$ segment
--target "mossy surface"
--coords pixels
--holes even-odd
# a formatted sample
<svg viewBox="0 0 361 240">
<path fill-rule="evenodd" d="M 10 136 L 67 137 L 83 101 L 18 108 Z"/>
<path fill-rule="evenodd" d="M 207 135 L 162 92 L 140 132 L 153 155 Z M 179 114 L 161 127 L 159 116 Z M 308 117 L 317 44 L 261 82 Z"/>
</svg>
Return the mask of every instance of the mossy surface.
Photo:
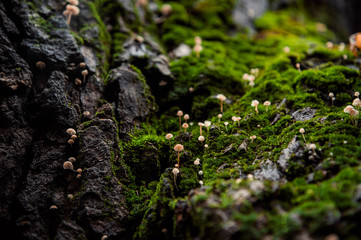
<svg viewBox="0 0 361 240">
<path fill-rule="evenodd" d="M 175 79 L 174 85 L 168 93 L 167 100 L 161 102 L 163 111 L 157 116 L 150 117 L 130 134 L 130 141 L 120 143 L 122 161 L 128 174 L 123 180 L 130 215 L 128 221 L 130 231 L 134 232 L 134 239 L 219 239 L 226 234 L 236 239 L 294 239 L 305 234 L 319 240 L 333 233 L 344 239 L 358 239 L 360 226 L 361 172 L 359 165 L 361 153 L 360 127 L 353 124 L 349 115 L 343 112 L 344 107 L 352 103 L 355 91 L 361 91 L 360 72 L 353 56 L 347 51 L 340 51 L 337 45 L 331 49 L 326 47 L 326 42 L 333 39 L 333 34 L 308 18 L 291 10 L 267 13 L 255 20 L 256 34 L 251 37 L 237 30 L 230 17 L 235 1 L 193 1 L 155 1 L 159 6 L 168 2 L 172 7 L 172 13 L 163 23 L 156 25 L 153 21 L 137 29 L 138 17 L 128 26 L 135 34 L 147 30 L 158 36 L 159 42 L 168 52 L 183 42 L 193 48 L 195 36 L 201 36 L 203 49 L 198 59 L 194 51 L 190 55 L 170 61 L 170 68 Z M 114 64 L 121 62 L 122 44 L 128 35 L 114 30 L 110 61 Z M 186 134 L 179 126 L 179 120 L 175 113 L 180 109 L 191 116 Z M 185 147 L 180 153 L 180 173 L 175 176 L 172 171 L 178 160 L 173 147 L 178 143 Z M 209 129 L 203 127 L 204 143 L 199 142 L 200 128 L 197 122 L 209 120 L 213 123 Z M 243 76 L 255 68 L 260 69 L 253 86 Z M 216 96 L 221 93 L 227 97 L 221 119 L 216 116 L 220 113 L 220 103 Z M 278 177 L 272 179 L 263 176 L 271 168 Z M 253 100 L 259 100 L 258 114 L 250 104 Z M 232 116 L 242 117 L 239 122 L 232 122 Z M 169 141 L 164 137 L 168 133 L 175 135 Z M 262 104 L 266 101 L 272 102 L 268 109 Z M 121 11 L 125 11 L 119 6 L 107 5 Z M 300 127 L 305 129 L 304 138 L 300 132 Z M 286 157 L 286 166 L 279 162 Z M 201 165 L 193 164 L 198 157 Z M 329 95 L 331 91 L 334 95 L 334 101 Z M 315 144 L 315 149 L 310 149 L 310 144 Z"/>
</svg>

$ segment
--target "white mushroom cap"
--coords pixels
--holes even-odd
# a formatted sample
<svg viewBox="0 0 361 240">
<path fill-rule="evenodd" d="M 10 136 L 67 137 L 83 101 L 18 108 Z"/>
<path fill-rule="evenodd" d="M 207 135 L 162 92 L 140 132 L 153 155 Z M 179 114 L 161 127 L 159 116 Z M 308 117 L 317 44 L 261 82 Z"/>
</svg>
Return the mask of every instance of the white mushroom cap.
<svg viewBox="0 0 361 240">
<path fill-rule="evenodd" d="M 205 124 L 201 122 L 199 122 L 198 125 L 202 127 L 206 125 Z"/>
<path fill-rule="evenodd" d="M 351 109 L 349 113 L 351 116 L 355 116 L 359 115 L 359 111 L 355 110 L 356 109 Z"/>
<path fill-rule="evenodd" d="M 76 131 L 72 128 L 69 128 L 65 131 L 71 136 L 76 134 Z"/>
<path fill-rule="evenodd" d="M 67 0 L 68 3 L 74 5 L 78 5 L 79 4 L 78 0 Z"/>
<path fill-rule="evenodd" d="M 173 134 L 169 133 L 167 134 L 166 135 L 166 139 L 168 140 L 172 138 L 173 136 Z"/>
<path fill-rule="evenodd" d="M 178 109 L 177 116 L 183 116 L 183 111 L 179 110 Z"/>
<path fill-rule="evenodd" d="M 175 144 L 174 150 L 176 151 L 180 151 L 184 150 L 184 149 L 183 145 L 179 144 L 177 144 L 176 146 Z"/>
<path fill-rule="evenodd" d="M 194 39 L 196 45 L 201 45 L 202 43 L 202 38 L 200 36 L 196 36 Z"/>
<path fill-rule="evenodd" d="M 314 144 L 309 144 L 308 146 L 309 148 L 314 150 L 315 148 L 316 150 L 316 145 Z"/>
<path fill-rule="evenodd" d="M 360 93 L 359 92 L 355 92 L 354 95 L 354 96 L 359 97 Z"/>
<path fill-rule="evenodd" d="M 304 133 L 305 132 L 304 128 L 300 128 L 299 131 L 300 133 Z"/>
<path fill-rule="evenodd" d="M 185 114 L 184 117 L 185 120 L 189 120 L 189 118 L 190 118 L 188 114 Z"/>
<path fill-rule="evenodd" d="M 203 50 L 203 47 L 200 45 L 195 45 L 193 49 L 195 52 L 199 52 Z"/>
<path fill-rule="evenodd" d="M 349 105 L 345 107 L 343 111 L 346 113 L 350 113 L 351 110 L 355 108 L 354 107 L 350 105 Z"/>
<path fill-rule="evenodd" d="M 198 139 L 199 141 L 203 142 L 205 139 L 205 137 L 203 136 L 199 136 Z"/>
<path fill-rule="evenodd" d="M 203 175 L 203 171 L 201 169 L 198 173 L 199 175 Z"/>
<path fill-rule="evenodd" d="M 259 101 L 255 100 L 253 100 L 251 104 L 251 106 L 253 106 L 254 107 L 259 105 Z"/>
<path fill-rule="evenodd" d="M 224 122 L 224 125 L 228 126 L 226 125 L 230 124 L 228 122 Z"/>
<path fill-rule="evenodd" d="M 352 105 L 355 106 L 361 106 L 361 102 L 359 98 L 355 98 L 353 101 Z"/>
<path fill-rule="evenodd" d="M 206 128 L 207 126 L 207 128 L 211 126 L 211 121 L 205 121 L 204 124 Z"/>
<path fill-rule="evenodd" d="M 218 118 L 222 118 L 222 114 L 218 114 L 217 116 Z"/>
<path fill-rule="evenodd" d="M 255 135 L 254 135 L 249 138 L 253 140 L 257 137 Z"/>
<path fill-rule="evenodd" d="M 172 174 L 176 174 L 175 175 L 179 173 L 179 169 L 177 168 L 173 168 L 172 172 L 174 173 Z"/>
<path fill-rule="evenodd" d="M 223 94 L 219 94 L 215 97 L 218 99 L 224 101 L 227 99 Z"/>
<path fill-rule="evenodd" d="M 331 91 L 329 94 L 330 99 L 331 98 L 335 96 L 334 95 Z"/>
<path fill-rule="evenodd" d="M 272 105 L 271 104 L 271 102 L 269 101 L 265 101 L 263 104 L 263 105 L 268 106 Z"/>
<path fill-rule="evenodd" d="M 186 129 L 187 128 L 190 126 L 186 123 L 184 123 L 183 122 L 182 127 Z"/>
<path fill-rule="evenodd" d="M 232 118 L 232 121 L 238 121 L 236 119 L 237 117 L 236 116 L 232 116 L 231 120 Z"/>
<path fill-rule="evenodd" d="M 80 11 L 78 7 L 74 5 L 66 5 L 66 10 L 73 15 L 78 15 Z"/>
<path fill-rule="evenodd" d="M 194 165 L 199 165 L 200 163 L 200 159 L 198 158 L 194 161 Z"/>
</svg>

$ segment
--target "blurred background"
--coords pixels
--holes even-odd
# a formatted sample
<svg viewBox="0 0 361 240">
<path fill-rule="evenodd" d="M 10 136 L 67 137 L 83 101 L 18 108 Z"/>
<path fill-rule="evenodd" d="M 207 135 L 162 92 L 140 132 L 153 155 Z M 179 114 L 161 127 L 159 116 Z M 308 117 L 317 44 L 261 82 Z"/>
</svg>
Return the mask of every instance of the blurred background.
<svg viewBox="0 0 361 240">
<path fill-rule="evenodd" d="M 327 25 L 329 29 L 330 29 L 336 33 L 336 40 L 342 41 L 346 41 L 351 34 L 360 31 L 361 16 L 358 11 L 361 10 L 361 0 L 236 0 L 236 7 L 233 13 L 233 17 L 236 22 L 241 25 L 245 25 L 253 29 L 251 20 L 261 15 L 268 10 L 281 10 L 287 8 L 292 8 L 304 12 L 312 18 Z"/>
</svg>

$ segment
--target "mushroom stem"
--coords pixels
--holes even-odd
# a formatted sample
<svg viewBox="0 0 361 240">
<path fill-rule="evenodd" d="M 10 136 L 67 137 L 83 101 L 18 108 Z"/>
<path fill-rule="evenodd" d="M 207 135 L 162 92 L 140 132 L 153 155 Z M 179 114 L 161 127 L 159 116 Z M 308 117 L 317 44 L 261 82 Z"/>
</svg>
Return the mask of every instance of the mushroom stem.
<svg viewBox="0 0 361 240">
<path fill-rule="evenodd" d="M 71 17 L 72 14 L 70 12 L 67 17 L 67 25 L 70 25 Z"/>
<path fill-rule="evenodd" d="M 266 106 L 266 112 L 268 112 L 268 106 Z"/>
<path fill-rule="evenodd" d="M 179 166 L 180 160 L 180 151 L 178 151 L 178 169 L 180 165 Z"/>
<path fill-rule="evenodd" d="M 200 126 L 200 136 L 202 136 L 202 126 Z"/>
<path fill-rule="evenodd" d="M 238 127 L 240 127 L 240 121 L 238 119 Z"/>
<path fill-rule="evenodd" d="M 176 181 L 177 174 L 174 174 L 174 183 L 177 190 L 178 192 L 179 190 L 177 186 Z"/>
<path fill-rule="evenodd" d="M 258 115 L 258 110 L 256 105 L 255 107 L 255 110 Z"/>
<path fill-rule="evenodd" d="M 186 133 L 187 131 L 186 127 L 185 129 L 184 127 L 185 131 Z"/>
<path fill-rule="evenodd" d="M 223 100 L 219 100 L 221 101 L 220 104 L 220 108 L 222 114 L 223 112 Z"/>
<path fill-rule="evenodd" d="M 181 132 L 181 116 L 179 116 L 179 125 L 180 127 L 179 132 Z"/>
<path fill-rule="evenodd" d="M 303 138 L 306 144 L 306 140 L 304 134 L 304 133 L 302 133 Z"/>
</svg>

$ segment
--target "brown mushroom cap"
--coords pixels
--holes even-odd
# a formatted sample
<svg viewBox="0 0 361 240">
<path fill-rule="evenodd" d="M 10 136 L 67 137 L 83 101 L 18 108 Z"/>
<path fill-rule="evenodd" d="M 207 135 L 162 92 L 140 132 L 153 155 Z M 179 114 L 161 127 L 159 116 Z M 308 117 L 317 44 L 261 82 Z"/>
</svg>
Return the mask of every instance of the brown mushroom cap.
<svg viewBox="0 0 361 240">
<path fill-rule="evenodd" d="M 177 113 L 177 116 L 183 116 L 183 111 L 179 110 Z"/>
<path fill-rule="evenodd" d="M 74 168 L 72 162 L 68 161 L 65 161 L 63 164 L 63 168 L 66 169 L 74 170 Z"/>
<path fill-rule="evenodd" d="M 73 15 L 78 15 L 80 11 L 78 7 L 77 6 L 68 4 L 67 6 L 66 4 L 66 9 L 68 12 L 69 13 Z"/>
</svg>

